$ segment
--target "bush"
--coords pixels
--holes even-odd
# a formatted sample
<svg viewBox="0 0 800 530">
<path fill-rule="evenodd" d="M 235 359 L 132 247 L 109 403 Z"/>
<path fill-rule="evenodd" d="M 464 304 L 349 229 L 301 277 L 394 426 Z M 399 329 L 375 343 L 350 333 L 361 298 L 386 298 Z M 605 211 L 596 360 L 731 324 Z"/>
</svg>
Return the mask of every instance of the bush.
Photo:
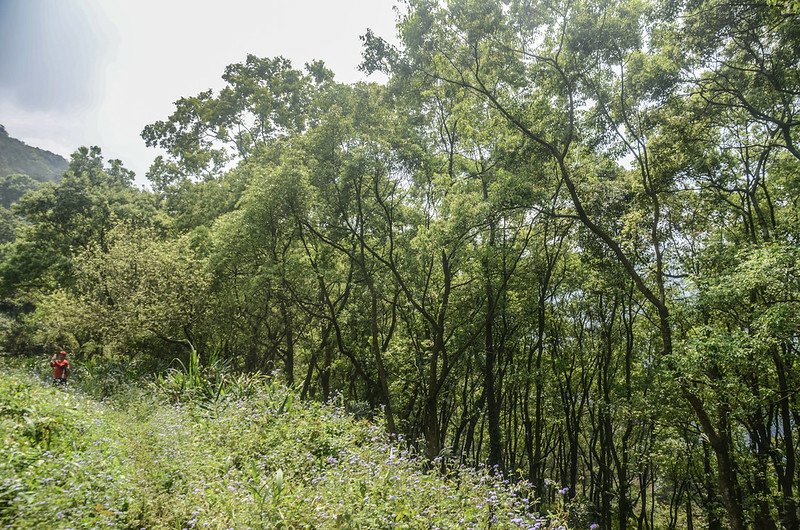
<svg viewBox="0 0 800 530">
<path fill-rule="evenodd" d="M 0 313 L 0 351 L 9 352 L 16 355 L 35 353 L 41 353 L 43 350 L 41 346 L 35 344 L 31 339 L 35 331 L 20 318 L 12 314 L 4 313 Z"/>
</svg>

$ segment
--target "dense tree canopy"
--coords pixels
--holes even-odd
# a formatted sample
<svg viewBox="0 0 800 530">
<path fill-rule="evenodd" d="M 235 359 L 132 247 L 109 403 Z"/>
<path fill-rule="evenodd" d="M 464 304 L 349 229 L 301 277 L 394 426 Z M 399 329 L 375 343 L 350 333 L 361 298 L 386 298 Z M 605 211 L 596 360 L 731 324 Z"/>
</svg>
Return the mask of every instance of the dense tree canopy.
<svg viewBox="0 0 800 530">
<path fill-rule="evenodd" d="M 1 235 L 0 291 L 28 341 L 6 338 L 7 348 L 69 341 L 84 355 L 133 355 L 166 362 L 198 352 L 201 358 L 223 358 L 236 370 L 276 372 L 308 398 L 328 400 L 339 394 L 355 413 L 384 417 L 385 425 L 445 470 L 450 460 L 486 465 L 514 479 L 531 481 L 538 508 L 554 506 L 566 490 L 572 524 L 609 528 L 797 528 L 800 472 L 796 460 L 800 420 L 800 151 L 800 16 L 796 2 L 660 2 L 588 0 L 410 0 L 399 15 L 397 47 L 368 31 L 364 37 L 364 71 L 384 71 L 388 82 L 342 84 L 319 62 L 297 71 L 286 59 L 249 57 L 224 69 L 225 88 L 179 99 L 172 115 L 144 128 L 145 142 L 167 149 L 148 172 L 153 191 L 138 190 L 119 161 L 104 163 L 97 148 L 77 152 L 62 180 L 27 193 L 25 179 L 8 177 L 1 184 L 17 234 Z"/>
</svg>

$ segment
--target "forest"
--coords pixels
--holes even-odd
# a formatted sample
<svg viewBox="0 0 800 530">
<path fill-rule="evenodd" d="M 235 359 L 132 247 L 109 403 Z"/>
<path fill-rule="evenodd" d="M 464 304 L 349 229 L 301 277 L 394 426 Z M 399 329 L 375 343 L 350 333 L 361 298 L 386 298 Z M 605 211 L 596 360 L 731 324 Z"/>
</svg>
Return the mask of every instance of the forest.
<svg viewBox="0 0 800 530">
<path fill-rule="evenodd" d="M 171 113 L 142 130 L 144 143 L 163 150 L 146 175 L 150 186 L 142 189 L 120 160 L 105 160 L 98 146 L 75 151 L 64 176 L 15 198 L 5 244 L 0 245 L 0 348 L 16 357 L 68 348 L 78 365 L 123 360 L 128 369 L 161 372 L 175 359 L 244 374 L 269 373 L 311 403 L 339 400 L 357 417 L 368 418 L 427 460 L 432 473 L 463 464 L 532 485 L 531 508 L 545 512 L 566 501 L 571 520 L 605 529 L 800 529 L 798 448 L 800 414 L 800 5 L 797 0 L 408 0 L 398 9 L 397 40 L 365 31 L 361 69 L 385 81 L 340 83 L 321 61 L 298 66 L 281 57 L 248 57 L 223 69 L 224 88 L 181 97 Z"/>
</svg>

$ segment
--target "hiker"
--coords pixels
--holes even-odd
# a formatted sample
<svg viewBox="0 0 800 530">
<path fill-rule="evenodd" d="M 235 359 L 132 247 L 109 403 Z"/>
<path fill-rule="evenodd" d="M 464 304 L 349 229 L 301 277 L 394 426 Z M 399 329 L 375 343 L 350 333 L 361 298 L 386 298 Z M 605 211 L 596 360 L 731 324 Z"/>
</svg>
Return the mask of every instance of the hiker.
<svg viewBox="0 0 800 530">
<path fill-rule="evenodd" d="M 53 383 L 57 385 L 66 385 L 68 376 L 70 372 L 70 364 L 66 357 L 67 357 L 67 353 L 62 350 L 52 356 L 50 366 L 53 367 Z"/>
</svg>

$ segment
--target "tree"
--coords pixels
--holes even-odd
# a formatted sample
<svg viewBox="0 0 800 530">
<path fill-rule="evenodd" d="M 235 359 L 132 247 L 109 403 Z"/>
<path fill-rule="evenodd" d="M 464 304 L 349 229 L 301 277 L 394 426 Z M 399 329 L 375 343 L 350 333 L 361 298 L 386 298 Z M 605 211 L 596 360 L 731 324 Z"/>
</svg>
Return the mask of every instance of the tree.
<svg viewBox="0 0 800 530">
<path fill-rule="evenodd" d="M 571 213 L 612 255 L 656 315 L 662 346 L 658 361 L 675 374 L 682 394 L 715 452 L 720 490 L 732 528 L 743 528 L 747 525 L 741 502 L 736 450 L 730 442 L 732 428 L 724 415 L 708 412 L 713 405 L 681 372 L 674 334 L 680 323 L 676 322 L 669 286 L 673 261 L 665 249 L 675 235 L 668 224 L 669 194 L 675 192 L 685 167 L 672 164 L 670 111 L 674 101 L 686 97 L 678 74 L 685 62 L 670 39 L 670 21 L 636 3 L 597 3 L 475 2 L 464 0 L 442 6 L 429 2 L 412 2 L 400 26 L 404 49 L 394 51 L 373 36 L 367 36 L 368 60 L 389 65 L 399 76 L 415 70 L 432 84 L 443 83 L 467 89 L 486 104 L 554 164 L 571 203 Z M 736 99 L 754 118 L 770 125 L 791 153 L 794 96 L 790 77 L 779 80 L 772 93 L 757 107 L 773 109 L 759 113 L 745 105 L 748 95 L 740 93 Z M 591 202 L 593 188 L 612 188 L 615 172 L 604 168 L 622 165 L 625 152 L 633 159 L 640 180 L 631 190 L 633 200 L 617 220 L 603 218 Z M 648 231 L 631 241 L 624 229 L 625 216 L 644 224 Z M 776 49 L 774 65 L 778 65 L 792 54 L 786 40 Z M 764 484 L 756 487 L 751 499 L 763 494 Z M 755 77 L 771 75 L 758 71 Z"/>
<path fill-rule="evenodd" d="M 87 357 L 100 353 L 111 356 L 133 355 L 145 348 L 168 358 L 177 351 L 183 358 L 189 350 L 206 351 L 202 325 L 207 319 L 209 278 L 188 237 L 164 241 L 155 230 L 121 223 L 108 230 L 103 245 L 96 241 L 74 257 L 74 282 L 70 287 L 57 290 L 38 299 L 35 316 L 42 324 L 44 337 L 73 336 Z"/>
<path fill-rule="evenodd" d="M 244 62 L 229 65 L 222 77 L 227 85 L 215 96 L 211 89 L 192 97 L 182 98 L 175 102 L 176 110 L 167 120 L 158 121 L 145 127 L 141 135 L 148 146 L 158 146 L 168 151 L 169 159 L 158 157 L 148 175 L 156 189 L 162 189 L 179 179 L 189 177 L 213 177 L 229 164 L 248 159 L 269 143 L 280 137 L 301 132 L 315 117 L 313 105 L 314 93 L 332 80 L 332 74 L 320 61 L 307 64 L 304 72 L 292 68 L 291 62 L 282 57 L 264 58 L 248 55 Z"/>
<path fill-rule="evenodd" d="M 72 258 L 79 252 L 97 243 L 103 249 L 107 248 L 107 234 L 119 221 L 126 221 L 136 226 L 162 225 L 164 221 L 157 216 L 153 196 L 132 186 L 133 173 L 123 167 L 119 160 L 111 160 L 106 166 L 99 147 L 81 148 L 74 153 L 64 177 L 57 183 L 47 183 L 22 197 L 15 210 L 24 223 L 14 244 L 7 249 L 5 258 L 0 266 L 0 291 L 7 295 L 19 290 L 46 288 L 52 281 L 67 285 L 72 281 Z"/>
</svg>

